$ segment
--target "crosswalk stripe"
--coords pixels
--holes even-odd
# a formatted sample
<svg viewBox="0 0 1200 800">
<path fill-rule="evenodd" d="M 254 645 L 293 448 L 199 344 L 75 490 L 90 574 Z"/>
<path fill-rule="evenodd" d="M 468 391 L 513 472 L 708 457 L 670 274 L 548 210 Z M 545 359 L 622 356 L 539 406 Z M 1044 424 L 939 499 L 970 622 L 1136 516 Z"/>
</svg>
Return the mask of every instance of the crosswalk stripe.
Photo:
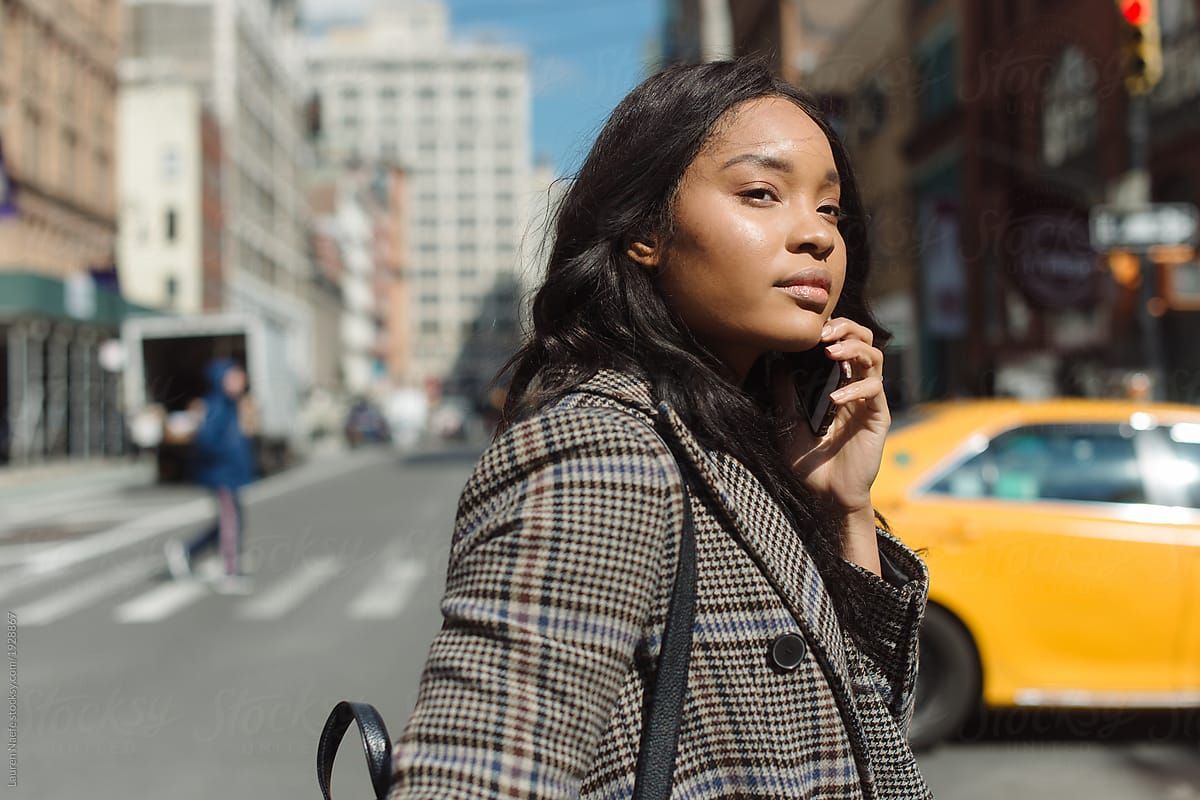
<svg viewBox="0 0 1200 800">
<path fill-rule="evenodd" d="M 44 598 L 14 610 L 21 625 L 30 626 L 45 625 L 91 605 L 100 598 L 117 592 L 147 578 L 151 570 L 161 566 L 161 558 L 148 558 L 120 565 Z"/>
<path fill-rule="evenodd" d="M 310 594 L 341 570 L 341 562 L 337 557 L 327 556 L 308 561 L 290 574 L 273 585 L 262 594 L 244 602 L 239 608 L 238 615 L 242 619 L 265 620 L 279 618 L 298 605 Z"/>
<path fill-rule="evenodd" d="M 372 584 L 356 597 L 349 609 L 349 617 L 359 619 L 377 619 L 394 617 L 400 613 L 412 592 L 426 573 L 422 562 L 407 559 L 390 562 Z"/>
<path fill-rule="evenodd" d="M 116 608 L 114 615 L 119 623 L 141 623 L 158 621 L 167 617 L 208 594 L 208 588 L 196 581 L 171 581 L 159 585 L 129 600 Z"/>
</svg>

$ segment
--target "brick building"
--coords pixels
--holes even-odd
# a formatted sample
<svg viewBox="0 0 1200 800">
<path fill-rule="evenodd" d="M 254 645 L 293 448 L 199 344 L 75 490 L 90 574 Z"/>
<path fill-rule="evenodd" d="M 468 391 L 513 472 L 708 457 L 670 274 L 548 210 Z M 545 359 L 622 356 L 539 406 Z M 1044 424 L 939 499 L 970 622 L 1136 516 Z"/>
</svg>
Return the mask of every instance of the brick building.
<svg viewBox="0 0 1200 800">
<path fill-rule="evenodd" d="M 51 458 L 96 456 L 121 451 L 123 436 L 117 405 L 116 376 L 100 367 L 100 349 L 129 310 L 112 286 L 117 211 L 114 176 L 114 115 L 121 2 L 112 0 L 67 3 L 60 0 L 5 0 L 0 7 L 0 463 L 26 463 Z"/>
<path fill-rule="evenodd" d="M 917 121 L 907 145 L 922 244 L 920 311 L 927 394 L 1119 394 L 1123 374 L 1148 366 L 1136 322 L 1136 296 L 1113 280 L 1106 263 L 1089 246 L 1087 220 L 1092 206 L 1111 201 L 1130 162 L 1128 107 L 1121 66 L 1122 24 L 1113 5 L 1073 0 L 983 4 L 913 0 L 908 29 L 912 59 L 917 71 Z M 1200 202 L 1200 56 L 1197 0 L 1160 0 L 1165 75 L 1151 95 L 1151 200 Z M 1200 359 L 1186 343 L 1200 334 L 1196 313 L 1170 309 L 1159 320 L 1166 341 L 1167 397 L 1200 401 L 1200 386 L 1185 377 L 1200 368 Z"/>
<path fill-rule="evenodd" d="M 902 408 L 920 397 L 921 371 L 916 300 L 917 286 L 917 236 L 909 166 L 904 151 L 915 122 L 914 75 L 904 28 L 908 0 L 878 0 L 846 26 L 839 40 L 804 79 L 803 87 L 818 97 L 850 153 L 865 208 L 871 218 L 868 227 L 872 258 L 868 295 L 874 312 L 892 335 L 887 348 L 886 382 L 889 402 L 894 409 Z"/>
<path fill-rule="evenodd" d="M 1122 25 L 1114 3 L 1073 0 L 976 3 L 959 0 L 900 0 L 860 6 L 753 0 L 730 2 L 723 18 L 703 3 L 678 0 L 669 16 L 663 52 L 683 60 L 705 51 L 687 38 L 712 39 L 712 30 L 728 30 L 734 55 L 765 55 L 781 75 L 819 95 L 851 151 L 871 219 L 876 271 L 868 292 L 886 322 L 900 334 L 890 361 L 890 392 L 899 402 L 966 395 L 1121 394 L 1126 376 L 1152 365 L 1140 319 L 1138 288 L 1116 282 L 1106 260 L 1088 242 L 1088 215 L 1093 206 L 1115 200 L 1130 168 L 1129 99 L 1122 79 Z M 1150 195 L 1153 202 L 1200 202 L 1200 1 L 1158 0 L 1165 73 L 1150 98 Z M 1200 336 L 1200 313 L 1151 302 L 1162 345 L 1166 398 L 1200 401 L 1200 352 L 1190 345 Z M 1163 288 L 1154 272 L 1150 295 Z"/>
</svg>

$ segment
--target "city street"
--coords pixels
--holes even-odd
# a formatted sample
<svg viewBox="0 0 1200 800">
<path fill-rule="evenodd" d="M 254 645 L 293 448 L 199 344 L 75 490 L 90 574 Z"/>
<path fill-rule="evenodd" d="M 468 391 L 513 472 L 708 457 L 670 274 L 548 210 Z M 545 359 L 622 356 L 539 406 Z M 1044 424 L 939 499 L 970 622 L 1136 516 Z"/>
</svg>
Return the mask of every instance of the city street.
<svg viewBox="0 0 1200 800">
<path fill-rule="evenodd" d="M 0 487 L 0 604 L 18 617 L 19 798 L 292 798 L 317 796 L 314 747 L 326 713 L 342 697 L 374 702 L 397 735 L 413 703 L 427 644 L 439 626 L 438 604 L 457 496 L 479 452 L 479 444 L 401 458 L 386 449 L 334 455 L 252 486 L 245 497 L 250 555 L 257 590 L 249 597 L 217 596 L 202 582 L 166 581 L 161 547 L 166 538 L 199 529 L 211 512 L 208 498 L 196 489 L 148 486 L 148 470 L 135 466 L 68 482 L 55 491 L 20 485 Z M 976 724 L 964 741 L 946 744 L 923 756 L 922 763 L 939 799 L 1200 798 L 1200 719 L 1166 712 L 1155 715 L 995 714 Z M 338 762 L 333 795 L 343 798 L 371 796 L 356 735 L 350 732 Z"/>
</svg>

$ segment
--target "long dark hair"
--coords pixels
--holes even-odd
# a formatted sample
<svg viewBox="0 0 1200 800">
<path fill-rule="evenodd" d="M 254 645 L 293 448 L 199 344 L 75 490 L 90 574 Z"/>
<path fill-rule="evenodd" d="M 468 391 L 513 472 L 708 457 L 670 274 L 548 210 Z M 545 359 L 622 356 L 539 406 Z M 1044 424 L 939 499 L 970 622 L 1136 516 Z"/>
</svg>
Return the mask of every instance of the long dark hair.
<svg viewBox="0 0 1200 800">
<path fill-rule="evenodd" d="M 834 565 L 841 561 L 843 524 L 828 503 L 809 490 L 793 473 L 777 447 L 782 425 L 769 403 L 763 357 L 754 364 L 742 387 L 729 380 L 727 368 L 694 337 L 663 300 L 655 283 L 656 272 L 643 269 L 625 254 L 630 242 L 651 234 L 669 243 L 673 225 L 673 206 L 682 175 L 728 112 L 749 99 L 783 97 L 803 109 L 828 137 L 841 184 L 842 231 L 848 254 L 846 280 L 834 316 L 846 316 L 872 329 L 878 346 L 889 336 L 868 310 L 863 292 L 870 262 L 865 216 L 846 150 L 812 98 L 796 87 L 775 77 L 760 61 L 741 59 L 669 67 L 645 80 L 615 107 L 557 210 L 546 275 L 531 305 L 533 329 L 525 344 L 503 365 L 496 379 L 513 369 L 502 416 L 495 434 L 558 399 L 603 368 L 647 375 L 659 400 L 668 400 L 703 446 L 727 451 L 748 468 L 779 503 L 820 568 L 844 622 L 859 614 L 854 600 L 834 577 Z"/>
</svg>

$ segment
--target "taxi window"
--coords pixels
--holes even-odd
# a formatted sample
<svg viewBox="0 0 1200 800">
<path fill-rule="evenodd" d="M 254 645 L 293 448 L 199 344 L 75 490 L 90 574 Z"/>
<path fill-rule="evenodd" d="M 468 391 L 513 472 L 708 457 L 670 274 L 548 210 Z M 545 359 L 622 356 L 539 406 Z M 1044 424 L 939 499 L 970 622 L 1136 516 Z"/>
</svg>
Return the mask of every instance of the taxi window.
<svg viewBox="0 0 1200 800">
<path fill-rule="evenodd" d="M 953 468 L 929 487 L 928 492 L 970 498 L 992 498 L 1016 501 L 1055 500 L 1095 502 L 1147 503 L 1137 459 L 1133 430 L 1116 425 L 1027 425 L 1008 431 L 994 438 L 985 449 Z"/>
<path fill-rule="evenodd" d="M 1172 426 L 1169 430 L 1169 438 L 1171 453 L 1175 461 L 1170 467 L 1169 473 L 1173 482 L 1177 481 L 1183 490 L 1185 503 L 1192 508 L 1200 509 L 1200 424 L 1192 423 L 1181 423 Z"/>
</svg>

